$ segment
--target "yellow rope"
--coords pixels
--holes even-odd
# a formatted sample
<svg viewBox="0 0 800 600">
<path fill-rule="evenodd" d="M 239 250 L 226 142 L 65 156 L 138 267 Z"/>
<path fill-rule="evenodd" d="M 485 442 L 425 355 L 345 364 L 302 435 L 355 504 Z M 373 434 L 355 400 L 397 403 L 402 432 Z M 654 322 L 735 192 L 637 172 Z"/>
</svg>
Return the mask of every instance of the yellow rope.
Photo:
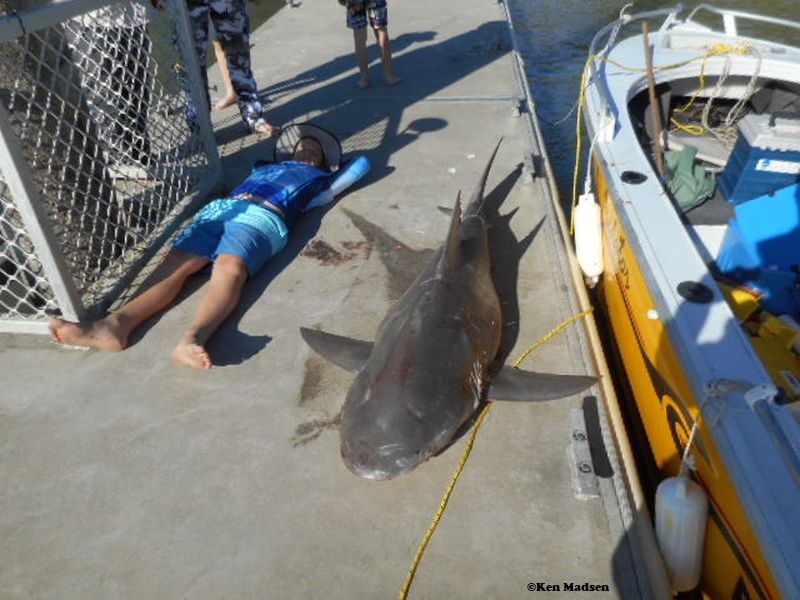
<svg viewBox="0 0 800 600">
<path fill-rule="evenodd" d="M 570 216 L 570 235 L 574 235 L 574 220 L 575 210 L 578 200 L 578 190 L 580 170 L 580 162 L 583 132 L 582 125 L 582 115 L 584 109 L 588 77 L 593 61 L 604 61 L 621 69 L 633 72 L 646 72 L 646 68 L 629 66 L 604 56 L 596 55 L 590 55 L 585 65 L 581 80 L 576 121 L 576 149 L 572 191 L 572 208 Z M 699 60 L 702 61 L 700 76 L 700 88 L 684 106 L 675 110 L 682 112 L 688 109 L 703 90 L 705 86 L 705 69 L 708 58 L 729 53 L 742 54 L 750 53 L 750 49 L 747 44 L 734 45 L 725 43 L 720 43 L 712 46 L 703 54 L 682 61 L 654 67 L 652 71 L 662 71 L 677 68 Z M 674 125 L 679 128 L 695 135 L 702 135 L 705 131 L 698 133 L 695 125 L 684 125 L 674 121 Z"/>
<path fill-rule="evenodd" d="M 699 124 L 695 123 L 682 123 L 673 117 L 669 119 L 673 125 L 675 130 L 683 131 L 692 135 L 699 136 L 706 134 L 706 128 Z"/>
<path fill-rule="evenodd" d="M 470 454 L 479 429 L 482 424 L 492 405 L 490 401 L 484 408 L 477 420 L 468 440 L 467 445 L 457 468 L 452 477 L 438 508 L 431 524 L 418 549 L 411 566 L 405 583 L 399 595 L 399 600 L 406 600 L 411 585 L 422 557 L 440 521 L 456 483 Z"/>
<path fill-rule="evenodd" d="M 398 596 L 398 600 L 406 600 L 412 583 L 423 555 L 434 533 L 440 522 L 459 477 L 471 453 L 478 432 L 494 402 L 489 401 L 477 419 L 469 437 L 464 452 L 445 492 L 433 519 L 416 553 L 404 584 Z M 567 319 L 533 344 L 513 363 L 513 367 L 517 368 L 534 349 L 548 341 L 569 324 L 582 317 L 592 313 L 591 308 Z"/>
<path fill-rule="evenodd" d="M 585 65 L 582 76 L 581 81 L 576 118 L 576 159 L 573 178 L 572 195 L 572 207 L 570 213 L 570 236 L 574 235 L 574 220 L 575 210 L 578 200 L 578 190 L 580 170 L 580 161 L 582 142 L 582 132 L 583 114 L 588 76 L 594 56 L 590 56 Z M 587 164 L 587 169 L 591 167 Z"/>
<path fill-rule="evenodd" d="M 565 328 L 566 326 L 575 321 L 592 313 L 594 309 L 590 308 L 576 315 L 574 315 L 563 322 L 528 348 L 516 361 L 513 366 L 518 367 L 531 352 L 552 338 Z"/>
</svg>

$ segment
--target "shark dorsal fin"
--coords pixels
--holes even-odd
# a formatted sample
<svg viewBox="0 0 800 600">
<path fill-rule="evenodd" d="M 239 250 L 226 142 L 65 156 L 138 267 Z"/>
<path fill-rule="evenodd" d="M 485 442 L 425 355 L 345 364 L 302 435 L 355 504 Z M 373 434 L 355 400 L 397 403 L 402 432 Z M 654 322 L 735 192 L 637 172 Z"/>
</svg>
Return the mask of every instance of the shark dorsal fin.
<svg viewBox="0 0 800 600">
<path fill-rule="evenodd" d="M 476 215 L 480 213 L 483 203 L 484 190 L 490 169 L 494 159 L 497 153 L 503 138 L 501 137 L 496 146 L 489 159 L 481 177 L 465 210 L 465 215 L 467 216 Z"/>
<path fill-rule="evenodd" d="M 461 196 L 461 192 L 459 191 L 454 209 L 453 210 L 449 231 L 444 244 L 441 267 L 443 272 L 449 272 L 460 264 L 460 247 L 461 235 L 460 233 L 462 221 Z"/>
</svg>

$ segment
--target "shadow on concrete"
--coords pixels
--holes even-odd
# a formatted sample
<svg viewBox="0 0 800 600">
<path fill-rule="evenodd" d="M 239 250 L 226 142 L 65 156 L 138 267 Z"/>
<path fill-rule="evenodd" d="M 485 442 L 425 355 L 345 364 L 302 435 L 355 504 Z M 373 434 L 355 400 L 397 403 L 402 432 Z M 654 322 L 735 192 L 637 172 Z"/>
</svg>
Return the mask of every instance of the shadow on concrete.
<svg viewBox="0 0 800 600">
<path fill-rule="evenodd" d="M 261 102 L 270 103 L 276 103 L 282 98 L 294 91 L 310 85 L 317 85 L 329 80 L 337 78 L 354 69 L 356 65 L 354 54 L 350 53 L 335 58 L 326 63 L 308 70 L 290 79 L 270 85 L 260 92 Z M 437 34 L 433 31 L 405 33 L 391 39 L 391 46 L 395 64 L 400 60 L 399 54 L 414 44 L 433 40 Z M 358 94 L 359 90 L 355 87 L 355 79 L 350 81 L 353 94 Z M 373 56 L 371 61 L 374 67 L 374 57 L 375 47 L 371 44 L 368 49 Z M 376 85 L 381 85 L 376 81 Z"/>
<path fill-rule="evenodd" d="M 475 29 L 437 44 L 424 46 L 397 56 L 394 60 L 395 70 L 405 78 L 400 84 L 390 88 L 383 85 L 379 77 L 373 77 L 373 86 L 367 91 L 358 90 L 353 74 L 354 56 L 348 53 L 284 81 L 269 85 L 261 94 L 272 98 L 275 108 L 269 111 L 270 121 L 279 124 L 308 120 L 311 114 L 314 121 L 336 133 L 350 152 L 366 152 L 372 163 L 372 168 L 364 184 L 378 180 L 391 172 L 388 162 L 392 154 L 413 142 L 426 133 L 446 127 L 447 122 L 441 119 L 419 119 L 402 129 L 400 125 L 404 109 L 430 98 L 442 90 L 510 52 L 507 24 L 501 20 L 482 24 Z M 228 181 L 239 181 L 247 175 L 250 164 L 256 159 L 271 156 L 273 140 L 263 140 L 226 157 L 224 164 Z M 421 32 L 401 35 L 391 41 L 394 54 L 414 43 L 434 39 L 435 32 Z M 241 126 L 237 123 L 217 130 L 218 141 L 241 135 Z M 277 102 L 297 89 L 326 82 L 302 95 L 297 95 L 282 103 Z"/>
<path fill-rule="evenodd" d="M 520 164 L 508 175 L 485 197 L 483 211 L 488 226 L 492 276 L 501 304 L 503 328 L 501 343 L 495 362 L 498 368 L 506 361 L 518 338 L 520 314 L 517 292 L 520 260 L 543 225 L 543 219 L 522 240 L 517 240 L 510 226 L 511 221 L 518 210 L 517 208 L 504 215 L 500 214 L 499 209 L 521 176 L 523 165 Z"/>
</svg>

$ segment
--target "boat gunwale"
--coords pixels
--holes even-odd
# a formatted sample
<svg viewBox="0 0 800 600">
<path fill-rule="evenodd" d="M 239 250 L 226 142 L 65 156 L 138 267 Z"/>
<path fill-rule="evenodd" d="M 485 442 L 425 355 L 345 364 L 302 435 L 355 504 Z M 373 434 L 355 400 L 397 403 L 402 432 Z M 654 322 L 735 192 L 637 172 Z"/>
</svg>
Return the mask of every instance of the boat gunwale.
<svg viewBox="0 0 800 600">
<path fill-rule="evenodd" d="M 608 133 L 610 111 L 617 96 L 607 82 L 607 78 L 621 73 L 605 65 L 587 85 L 585 117 L 595 151 L 628 242 L 643 266 L 642 271 L 667 334 L 679 355 L 695 358 L 697 331 L 676 308 L 681 305 L 690 304 L 677 297 L 667 268 L 663 265 L 651 234 L 657 229 L 663 240 L 665 228 L 670 232 L 670 251 L 683 250 L 684 258 L 688 256 L 693 271 L 705 274 L 704 283 L 710 283 L 723 324 L 737 322 L 672 204 L 644 151 L 635 136 L 627 106 L 632 97 L 646 87 L 644 76 L 626 78 L 624 110 L 617 111 L 614 134 L 603 138 L 602 133 Z M 735 395 L 735 407 L 727 407 L 716 426 L 708 428 L 741 500 L 744 510 L 754 520 L 752 524 L 781 590 L 798 593 L 800 582 L 789 566 L 800 560 L 800 551 L 794 543 L 800 533 L 800 522 L 789 518 L 792 512 L 780 500 L 797 492 L 797 470 L 791 458 L 775 452 L 759 452 L 758 448 L 775 448 L 774 431 L 766 420 L 777 419 L 796 462 L 800 426 L 789 408 L 770 402 L 760 411 L 740 393 Z M 687 362 L 686 378 L 697 398 L 701 398 L 712 374 L 721 366 L 721 372 L 729 371 L 738 375 L 742 370 L 726 368 L 721 359 L 710 357 L 710 367 L 703 368 L 693 360 Z M 745 357 L 757 383 L 772 380 L 741 329 L 737 326 L 732 328 L 733 338 L 743 350 L 736 357 Z M 636 187 L 637 201 L 629 198 L 614 157 L 623 154 L 626 164 L 636 162 L 634 169 L 650 174 L 647 183 Z M 699 70 L 690 66 L 670 72 L 662 81 L 696 76 Z M 721 73 L 721 61 L 708 60 L 706 64 L 706 75 L 712 77 Z M 656 197 L 662 213 L 656 218 L 652 213 L 654 202 L 642 207 L 641 196 Z M 610 55 L 631 40 L 642 41 L 640 34 L 628 37 L 605 51 Z M 787 55 L 765 62 L 775 64 L 786 63 Z M 788 79 L 784 77 L 768 77 L 759 72 L 763 79 Z M 631 145 L 635 147 L 636 155 L 631 159 Z M 684 262 L 681 268 L 685 275 L 688 266 Z M 681 32 L 670 28 L 667 35 Z M 774 569 L 777 564 L 785 568 Z"/>
</svg>

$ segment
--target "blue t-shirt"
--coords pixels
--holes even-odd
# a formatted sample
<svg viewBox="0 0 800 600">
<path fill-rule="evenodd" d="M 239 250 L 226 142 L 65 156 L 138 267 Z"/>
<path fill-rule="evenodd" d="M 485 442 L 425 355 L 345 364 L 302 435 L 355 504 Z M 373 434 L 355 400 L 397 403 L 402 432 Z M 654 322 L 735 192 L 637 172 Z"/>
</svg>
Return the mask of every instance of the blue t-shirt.
<svg viewBox="0 0 800 600">
<path fill-rule="evenodd" d="M 306 163 L 295 161 L 286 161 L 279 163 L 256 163 L 247 179 L 230 193 L 231 197 L 245 192 L 265 199 L 282 210 L 287 227 L 292 227 L 301 213 L 314 198 L 329 187 L 335 176 Z"/>
</svg>

